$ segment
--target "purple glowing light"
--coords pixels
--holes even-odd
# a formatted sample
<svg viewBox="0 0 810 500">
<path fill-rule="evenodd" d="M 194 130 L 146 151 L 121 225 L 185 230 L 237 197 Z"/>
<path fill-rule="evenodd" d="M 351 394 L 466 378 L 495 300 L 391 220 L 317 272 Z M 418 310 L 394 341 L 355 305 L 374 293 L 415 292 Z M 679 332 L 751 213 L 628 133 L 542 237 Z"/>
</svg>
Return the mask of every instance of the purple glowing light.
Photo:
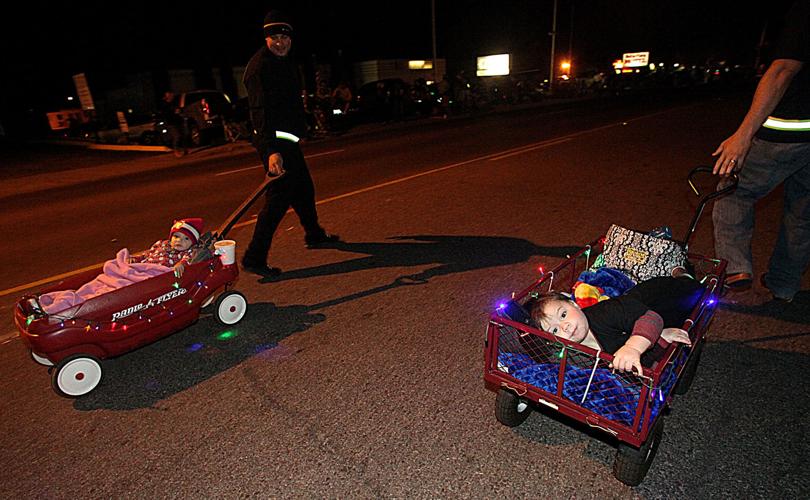
<svg viewBox="0 0 810 500">
<path fill-rule="evenodd" d="M 205 344 L 199 343 L 195 343 L 187 347 L 187 352 L 195 352 L 203 348 Z"/>
</svg>

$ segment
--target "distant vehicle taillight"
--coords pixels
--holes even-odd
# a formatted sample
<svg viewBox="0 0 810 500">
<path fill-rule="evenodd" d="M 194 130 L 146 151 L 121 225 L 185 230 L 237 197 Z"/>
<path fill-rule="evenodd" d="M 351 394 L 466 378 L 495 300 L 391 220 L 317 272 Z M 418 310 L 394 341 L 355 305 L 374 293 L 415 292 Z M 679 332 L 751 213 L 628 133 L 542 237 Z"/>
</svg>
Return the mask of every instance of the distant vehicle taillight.
<svg viewBox="0 0 810 500">
<path fill-rule="evenodd" d="M 201 99 L 200 103 L 201 105 L 202 110 L 207 120 L 207 118 L 210 114 L 210 106 L 205 99 Z"/>
</svg>

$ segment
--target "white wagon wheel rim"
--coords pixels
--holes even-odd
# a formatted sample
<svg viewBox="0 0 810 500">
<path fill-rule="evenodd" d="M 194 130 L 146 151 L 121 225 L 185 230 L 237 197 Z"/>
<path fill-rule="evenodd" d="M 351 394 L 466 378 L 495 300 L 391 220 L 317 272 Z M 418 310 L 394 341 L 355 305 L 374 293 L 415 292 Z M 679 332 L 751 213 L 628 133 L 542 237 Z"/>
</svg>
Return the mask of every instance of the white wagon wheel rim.
<svg viewBox="0 0 810 500">
<path fill-rule="evenodd" d="M 241 320 L 245 313 L 247 308 L 247 302 L 241 295 L 234 293 L 224 298 L 220 303 L 218 309 L 218 316 L 222 322 L 229 325 L 234 324 Z"/>
<path fill-rule="evenodd" d="M 57 376 L 57 382 L 59 389 L 69 396 L 78 396 L 86 394 L 91 391 L 97 386 L 101 379 L 101 367 L 96 361 L 89 358 L 76 358 L 66 363 L 60 370 Z"/>
</svg>

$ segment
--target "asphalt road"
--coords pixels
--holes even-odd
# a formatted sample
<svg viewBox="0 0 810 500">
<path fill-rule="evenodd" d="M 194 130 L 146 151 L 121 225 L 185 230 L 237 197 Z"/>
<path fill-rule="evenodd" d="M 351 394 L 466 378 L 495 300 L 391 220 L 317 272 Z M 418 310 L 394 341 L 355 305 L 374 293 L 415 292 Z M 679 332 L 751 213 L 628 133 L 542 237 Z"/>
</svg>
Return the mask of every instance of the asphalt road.
<svg viewBox="0 0 810 500">
<path fill-rule="evenodd" d="M 424 124 L 307 145 L 323 225 L 347 241 L 335 249 L 304 251 L 302 230 L 290 213 L 277 234 L 271 260 L 287 272 L 271 283 L 243 273 L 237 286 L 251 302 L 247 317 L 225 336 L 206 309 L 197 323 L 154 344 L 102 363 L 105 378 L 93 393 L 72 401 L 54 395 L 46 368 L 33 363 L 19 340 L 10 336 L 0 347 L 0 449 L 0 496 L 6 498 L 127 497 L 561 498 L 807 498 L 808 396 L 800 378 L 808 371 L 810 299 L 804 291 L 786 311 L 728 303 L 718 309 L 692 390 L 672 403 L 660 449 L 646 480 L 634 489 L 617 482 L 610 473 L 615 444 L 600 434 L 538 411 L 516 429 L 504 428 L 494 418 L 494 395 L 482 385 L 484 327 L 488 314 L 500 299 L 532 282 L 538 265 L 551 266 L 577 247 L 602 234 L 613 221 L 640 228 L 670 224 L 678 235 L 685 231 L 697 202 L 683 179 L 693 165 L 709 162 L 709 154 L 742 117 L 746 99 L 718 98 L 691 103 L 591 105 L 551 113 L 532 110 L 477 119 Z M 205 161 L 138 158 L 98 167 L 49 173 L 50 185 L 38 176 L 3 198 L 4 255 L 0 276 L 6 291 L 101 262 L 123 245 L 142 249 L 161 236 L 174 217 L 200 215 L 216 226 L 262 178 L 251 151 L 238 149 L 208 153 Z M 754 246 L 757 270 L 764 270 L 781 208 L 778 191 L 761 204 Z M 691 250 L 712 254 L 711 220 L 707 216 L 696 233 Z M 21 291 L 1 295 L 4 331 L 11 333 L 10 306 Z M 242 249 L 253 229 L 249 219 L 232 234 Z"/>
</svg>

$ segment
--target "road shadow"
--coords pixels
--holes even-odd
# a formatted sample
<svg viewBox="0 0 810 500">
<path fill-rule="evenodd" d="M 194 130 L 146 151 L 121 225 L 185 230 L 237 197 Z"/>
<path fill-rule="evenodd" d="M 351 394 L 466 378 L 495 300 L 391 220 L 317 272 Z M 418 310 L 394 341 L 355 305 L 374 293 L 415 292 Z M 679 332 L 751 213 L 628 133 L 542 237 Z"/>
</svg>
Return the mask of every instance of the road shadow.
<svg viewBox="0 0 810 500">
<path fill-rule="evenodd" d="M 313 312 L 311 307 L 300 305 L 278 307 L 272 303 L 250 304 L 247 315 L 239 324 L 229 327 L 219 325 L 210 314 L 203 314 L 198 322 L 184 330 L 128 354 L 102 362 L 103 378 L 101 384 L 92 392 L 76 400 L 73 406 L 78 410 L 84 411 L 100 409 L 123 410 L 153 407 L 159 401 L 194 386 L 255 356 L 259 356 L 271 362 L 277 362 L 295 354 L 292 350 L 278 343 L 292 334 L 303 331 L 325 319 L 325 315 Z"/>
<path fill-rule="evenodd" d="M 727 497 L 752 496 L 760 498 L 806 498 L 806 479 L 807 436 L 810 431 L 810 398 L 800 378 L 810 370 L 810 357 L 806 353 L 788 352 L 753 347 L 744 342 L 707 342 L 695 379 L 688 394 L 674 397 L 671 410 L 664 413 L 664 436 L 651 468 L 642 484 L 633 489 L 644 498 L 692 498 Z M 565 460 L 586 460 L 601 464 L 610 477 L 616 442 L 604 432 L 595 432 L 570 419 L 550 414 L 543 409 L 515 429 L 502 428 L 504 432 L 512 432 L 549 450 L 571 450 L 571 445 L 587 442 L 580 453 Z M 758 346 L 771 342 L 781 338 L 757 338 Z"/>
<path fill-rule="evenodd" d="M 563 258 L 579 250 L 582 246 L 563 246 L 553 247 L 539 246 L 527 240 L 512 237 L 426 235 L 390 236 L 388 242 L 338 242 L 329 244 L 328 248 L 365 255 L 351 260 L 284 272 L 278 277 L 261 280 L 266 283 L 351 273 L 357 271 L 381 268 L 423 266 L 433 264 L 434 266 L 418 273 L 402 276 L 414 281 L 426 281 L 434 277 L 474 270 L 521 263 L 534 256 L 542 256 Z"/>
<path fill-rule="evenodd" d="M 277 277 L 260 279 L 261 283 L 277 282 L 325 276 L 331 276 L 372 269 L 413 267 L 434 264 L 434 266 L 420 272 L 401 275 L 389 283 L 313 305 L 311 309 L 315 310 L 355 300 L 404 286 L 426 284 L 431 278 L 475 270 L 524 263 L 534 256 L 540 256 L 564 258 L 580 250 L 582 246 L 567 246 L 553 247 L 539 246 L 525 239 L 506 237 L 480 236 L 411 235 L 389 237 L 390 242 L 338 242 L 329 244 L 328 248 L 365 255 L 355 259 L 285 272 Z"/>
<path fill-rule="evenodd" d="M 728 311 L 756 316 L 777 318 L 788 322 L 807 325 L 810 324 L 810 291 L 805 290 L 798 292 L 790 303 L 773 300 L 759 304 L 754 305 L 746 304 L 743 302 L 735 302 L 725 299 L 720 301 L 720 308 Z"/>
</svg>

